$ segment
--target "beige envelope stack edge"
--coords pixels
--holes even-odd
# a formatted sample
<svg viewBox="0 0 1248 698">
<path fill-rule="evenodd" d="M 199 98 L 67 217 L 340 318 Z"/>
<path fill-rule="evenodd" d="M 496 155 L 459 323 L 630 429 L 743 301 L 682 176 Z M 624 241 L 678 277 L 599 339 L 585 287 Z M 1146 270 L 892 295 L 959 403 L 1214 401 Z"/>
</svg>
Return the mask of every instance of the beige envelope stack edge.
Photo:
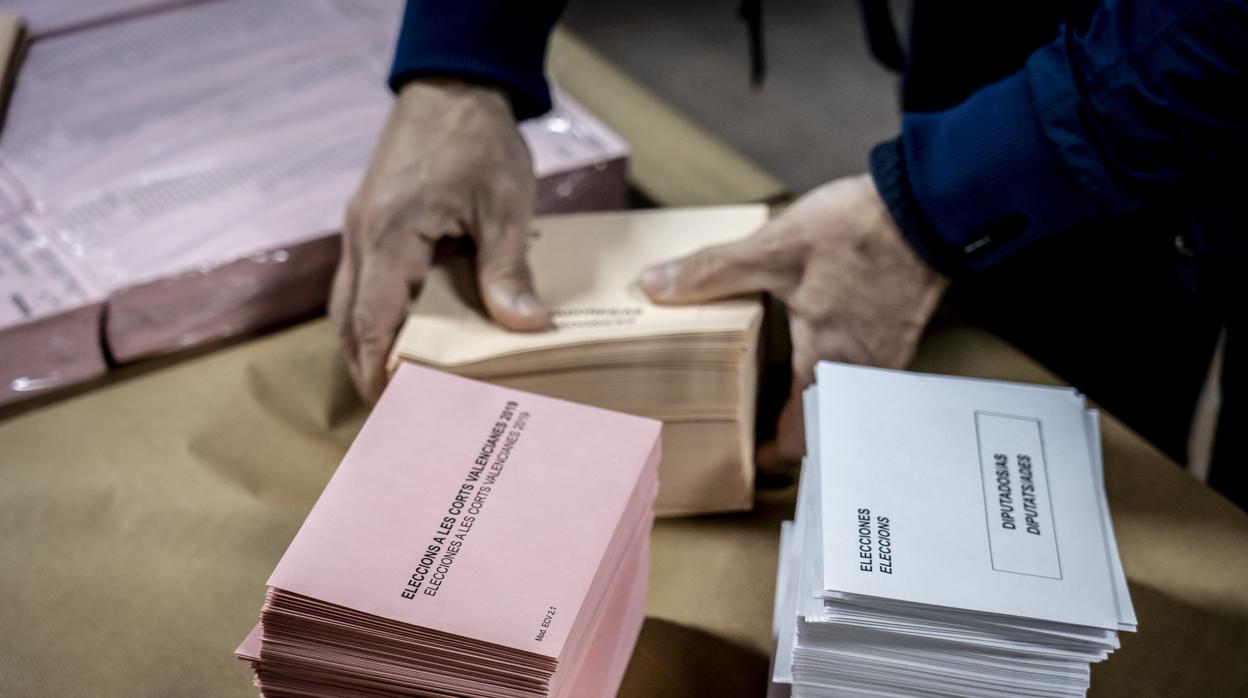
<svg viewBox="0 0 1248 698">
<path fill-rule="evenodd" d="M 504 330 L 485 317 L 466 262 L 438 267 L 429 275 L 389 358 L 391 371 L 406 360 L 511 387 L 663 421 L 664 456 L 660 471 L 663 484 L 656 507 L 658 515 L 684 515 L 749 509 L 752 505 L 758 334 L 763 312 L 759 297 L 688 306 L 660 306 L 650 302 L 635 281 L 647 266 L 749 235 L 766 221 L 766 207 L 754 205 L 539 217 L 530 242 L 530 262 L 539 296 L 553 310 L 553 330 L 525 334 Z"/>
<path fill-rule="evenodd" d="M 649 546 L 661 429 L 657 422 L 478 382 L 414 365 L 401 367 L 269 580 L 261 621 L 235 653 L 254 665 L 257 686 L 267 698 L 303 696 L 452 696 L 478 698 L 608 698 L 617 692 L 645 615 Z"/>
</svg>

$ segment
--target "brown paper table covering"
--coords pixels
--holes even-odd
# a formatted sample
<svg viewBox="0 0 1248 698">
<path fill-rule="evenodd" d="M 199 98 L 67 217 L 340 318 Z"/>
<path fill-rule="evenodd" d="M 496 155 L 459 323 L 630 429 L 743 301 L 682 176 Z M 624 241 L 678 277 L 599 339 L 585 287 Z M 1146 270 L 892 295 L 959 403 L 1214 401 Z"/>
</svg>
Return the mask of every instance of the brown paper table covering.
<svg viewBox="0 0 1248 698">
<path fill-rule="evenodd" d="M 143 374 L 0 422 L 0 696 L 255 696 L 248 669 L 230 653 L 256 618 L 267 577 L 366 416 L 340 365 L 333 332 L 320 320 Z M 1107 478 L 1115 523 L 1140 622 L 1140 633 L 1125 636 L 1123 649 L 1093 671 L 1094 696 L 1216 696 L 1248 694 L 1248 516 L 1196 482 L 1111 418 L 1104 427 Z M 766 681 L 778 522 L 792 514 L 794 487 L 786 484 L 761 490 L 754 513 L 660 521 L 654 532 L 652 584 L 647 621 L 622 690 L 624 696 L 761 696 Z M 956 325 L 934 329 L 925 340 L 916 369 L 1043 382 L 1054 379 L 1010 347 L 982 332 Z"/>
</svg>

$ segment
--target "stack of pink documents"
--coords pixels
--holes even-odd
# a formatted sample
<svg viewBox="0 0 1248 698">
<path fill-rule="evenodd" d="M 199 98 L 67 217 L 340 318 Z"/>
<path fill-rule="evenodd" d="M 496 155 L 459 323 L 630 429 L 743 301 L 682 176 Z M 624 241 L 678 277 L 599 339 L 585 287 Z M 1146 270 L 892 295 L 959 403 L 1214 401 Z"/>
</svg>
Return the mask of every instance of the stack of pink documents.
<svg viewBox="0 0 1248 698">
<path fill-rule="evenodd" d="M 24 58 L 0 141 L 0 405 L 102 375 L 107 354 L 116 364 L 180 350 L 318 313 L 325 305 L 340 246 L 337 234 L 348 199 L 359 184 L 394 99 L 385 83 L 403 3 L 398 0 L 222 0 L 198 2 L 37 40 Z M 538 180 L 536 209 L 543 212 L 621 208 L 624 204 L 626 143 L 557 89 L 553 111 L 520 124 Z M 0 0 L 0 8 L 35 9 L 32 21 L 94 16 L 112 7 L 150 6 L 157 0 Z"/>
<path fill-rule="evenodd" d="M 270 578 L 260 621 L 236 652 L 252 663 L 263 696 L 569 696 L 615 696 L 644 617 L 661 423 L 495 386 L 408 364 L 400 369 Z"/>
</svg>

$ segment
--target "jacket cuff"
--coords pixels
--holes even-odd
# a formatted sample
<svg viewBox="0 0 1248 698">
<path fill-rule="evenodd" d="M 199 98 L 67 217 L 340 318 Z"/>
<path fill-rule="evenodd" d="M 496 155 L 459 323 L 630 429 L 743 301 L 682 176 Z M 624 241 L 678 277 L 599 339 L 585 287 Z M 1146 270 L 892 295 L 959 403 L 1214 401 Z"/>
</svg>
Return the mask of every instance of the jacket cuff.
<svg viewBox="0 0 1248 698">
<path fill-rule="evenodd" d="M 1011 77 L 983 88 L 954 108 L 941 112 L 905 114 L 900 144 L 877 165 L 874 152 L 872 168 L 879 187 L 892 166 L 896 171 L 889 207 L 912 219 L 908 225 L 894 212 L 908 238 L 931 265 L 951 277 L 984 269 L 1045 237 L 1099 213 L 1097 199 L 1087 195 L 1058 156 L 1056 148 L 1046 137 L 1024 70 Z"/>
<path fill-rule="evenodd" d="M 497 87 L 505 92 L 517 121 L 539 116 L 550 110 L 552 103 L 549 87 L 544 77 L 510 71 L 489 61 L 483 61 L 470 56 L 421 52 L 417 55 L 397 56 L 387 83 L 394 93 L 398 94 L 406 83 L 416 79 L 432 77 L 451 77 L 471 83 Z"/>
<path fill-rule="evenodd" d="M 875 146 L 870 153 L 870 169 L 876 188 L 905 239 L 922 259 L 935 270 L 951 279 L 963 272 L 958 257 L 945 241 L 928 222 L 917 205 L 906 171 L 906 164 L 902 154 L 901 139 L 897 138 Z"/>
<path fill-rule="evenodd" d="M 563 2 L 516 3 L 507 0 L 479 3 L 445 3 L 434 0 L 410 0 L 406 5 L 388 83 L 395 94 L 409 81 L 424 77 L 451 77 L 499 87 L 507 93 L 517 121 L 538 116 L 552 108 L 550 90 L 544 75 L 544 65 L 549 34 L 562 8 Z"/>
</svg>

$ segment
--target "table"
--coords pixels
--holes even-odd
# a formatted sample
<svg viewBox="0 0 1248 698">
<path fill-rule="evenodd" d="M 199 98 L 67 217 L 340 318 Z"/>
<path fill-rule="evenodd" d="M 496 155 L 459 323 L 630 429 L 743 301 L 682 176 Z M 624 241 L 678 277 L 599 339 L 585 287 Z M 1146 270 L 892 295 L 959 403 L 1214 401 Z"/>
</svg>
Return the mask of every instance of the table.
<svg viewBox="0 0 1248 698">
<path fill-rule="evenodd" d="M 344 372 L 331 327 L 320 318 L 260 338 L 118 374 L 91 390 L 15 413 L 0 424 L 0 694 L 7 696 L 254 696 L 246 666 L 230 652 L 256 619 L 266 579 L 366 416 Z M 1093 671 L 1093 696 L 1246 695 L 1248 683 L 1248 516 L 1189 476 L 1110 416 L 1104 423 L 1106 478 L 1118 539 L 1140 622 L 1140 633 L 1125 636 L 1122 650 Z M 761 487 L 751 513 L 659 521 L 655 527 L 648 615 L 621 696 L 760 696 L 766 683 L 779 521 L 792 516 L 794 484 L 781 478 Z M 780 199 L 776 181 L 708 137 L 703 155 L 668 166 L 648 135 L 674 113 L 649 96 L 660 117 L 614 116 L 643 124 L 628 134 L 639 157 L 634 174 L 644 192 L 665 204 Z M 927 332 L 914 366 L 917 370 L 1048 383 L 1057 379 L 1004 342 L 974 327 L 944 322 Z M 554 63 L 572 46 L 581 70 L 605 65 L 582 45 L 556 38 Z M 677 184 L 712 162 L 716 184 Z"/>
</svg>

